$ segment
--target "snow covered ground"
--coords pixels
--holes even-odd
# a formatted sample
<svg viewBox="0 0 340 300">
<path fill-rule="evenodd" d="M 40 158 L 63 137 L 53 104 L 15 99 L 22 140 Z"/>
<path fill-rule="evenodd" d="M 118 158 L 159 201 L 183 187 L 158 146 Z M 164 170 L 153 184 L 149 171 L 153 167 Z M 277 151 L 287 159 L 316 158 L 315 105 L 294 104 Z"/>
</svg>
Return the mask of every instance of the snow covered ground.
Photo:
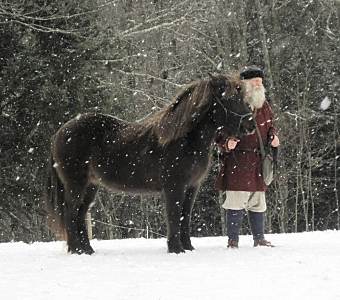
<svg viewBox="0 0 340 300">
<path fill-rule="evenodd" d="M 38 300 L 67 299 L 178 299 L 286 299 L 333 299 L 340 299 L 340 230 L 308 233 L 266 235 L 277 247 L 273 248 L 253 248 L 251 236 L 241 236 L 239 250 L 226 249 L 226 237 L 192 238 L 196 251 L 178 255 L 167 253 L 165 239 L 154 240 L 134 239 L 103 241 L 91 241 L 96 253 L 91 256 L 66 255 L 64 242 L 34 243 L 30 245 L 22 243 L 0 243 L 0 299 Z"/>
</svg>

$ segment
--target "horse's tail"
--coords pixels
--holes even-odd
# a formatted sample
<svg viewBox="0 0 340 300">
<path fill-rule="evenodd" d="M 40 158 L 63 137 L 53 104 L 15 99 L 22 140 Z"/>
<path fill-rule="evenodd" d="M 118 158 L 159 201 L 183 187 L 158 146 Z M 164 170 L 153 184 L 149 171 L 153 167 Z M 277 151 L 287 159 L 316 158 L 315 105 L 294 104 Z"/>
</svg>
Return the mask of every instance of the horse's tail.
<svg viewBox="0 0 340 300">
<path fill-rule="evenodd" d="M 59 177 L 56 171 L 56 166 L 51 152 L 50 156 L 47 173 L 46 185 L 45 190 L 45 206 L 47 214 L 47 222 L 49 227 L 55 234 L 57 239 L 66 239 L 66 228 L 64 219 L 65 211 L 65 195 L 64 186 Z"/>
</svg>

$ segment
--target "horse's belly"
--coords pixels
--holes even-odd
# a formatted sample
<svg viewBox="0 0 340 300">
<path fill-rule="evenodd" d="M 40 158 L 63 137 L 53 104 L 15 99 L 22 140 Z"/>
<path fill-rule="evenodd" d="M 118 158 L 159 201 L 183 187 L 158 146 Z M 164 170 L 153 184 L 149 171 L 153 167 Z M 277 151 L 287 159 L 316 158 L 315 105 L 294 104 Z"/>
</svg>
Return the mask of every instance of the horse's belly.
<svg viewBox="0 0 340 300">
<path fill-rule="evenodd" d="M 103 180 L 99 183 L 107 188 L 113 191 L 115 191 L 119 192 L 119 191 L 131 193 L 156 193 L 161 191 L 160 187 L 156 185 L 147 184 L 139 185 L 132 183 L 128 181 L 124 182 L 114 182 L 110 180 Z"/>
<path fill-rule="evenodd" d="M 94 174 L 93 179 L 98 183 L 110 189 L 115 191 L 138 192 L 157 192 L 161 190 L 159 180 L 159 176 L 158 172 L 148 172 L 148 168 L 141 168 L 140 165 L 137 171 L 136 168 L 123 167 L 119 168 L 116 166 L 111 166 L 111 169 L 97 168 L 93 172 Z"/>
</svg>

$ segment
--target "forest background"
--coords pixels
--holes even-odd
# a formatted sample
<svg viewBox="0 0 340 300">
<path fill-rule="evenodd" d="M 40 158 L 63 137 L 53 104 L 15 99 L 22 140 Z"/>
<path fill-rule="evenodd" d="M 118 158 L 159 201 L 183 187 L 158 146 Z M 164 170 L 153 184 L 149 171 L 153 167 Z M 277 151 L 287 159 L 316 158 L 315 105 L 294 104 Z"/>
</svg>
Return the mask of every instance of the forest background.
<svg viewBox="0 0 340 300">
<path fill-rule="evenodd" d="M 46 167 L 51 136 L 63 123 L 80 113 L 92 111 L 108 113 L 130 121 L 138 120 L 168 104 L 180 86 L 198 78 L 207 78 L 208 72 L 222 73 L 237 70 L 246 64 L 257 64 L 265 69 L 267 94 L 276 116 L 275 120 L 281 142 L 278 175 L 268 192 L 267 228 L 269 232 L 293 232 L 332 229 L 340 230 L 339 191 L 340 147 L 339 122 L 339 56 L 339 0 L 256 0 L 232 1 L 210 0 L 205 1 L 171 0 L 126 0 L 122 1 L 92 0 L 0 0 L 0 242 L 15 241 L 47 241 L 53 238 L 47 227 L 41 196 L 44 186 Z M 96 204 L 92 209 L 93 237 L 100 239 L 135 237 L 158 237 L 164 235 L 166 230 L 163 214 L 163 201 L 157 196 L 115 194 L 103 189 L 97 195 Z M 214 182 L 218 167 L 218 157 L 215 150 L 212 167 L 195 203 L 192 219 L 192 236 L 224 235 L 224 220 L 220 205 L 223 197 L 214 190 Z M 244 234 L 250 229 L 245 227 Z"/>
</svg>

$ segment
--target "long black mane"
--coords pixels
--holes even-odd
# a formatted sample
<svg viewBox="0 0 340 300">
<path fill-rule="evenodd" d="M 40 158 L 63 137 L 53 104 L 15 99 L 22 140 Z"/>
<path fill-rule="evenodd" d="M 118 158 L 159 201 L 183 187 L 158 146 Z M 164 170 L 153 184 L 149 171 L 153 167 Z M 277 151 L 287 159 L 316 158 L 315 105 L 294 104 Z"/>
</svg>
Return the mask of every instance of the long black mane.
<svg viewBox="0 0 340 300">
<path fill-rule="evenodd" d="M 153 133 L 158 137 L 161 144 L 166 144 L 187 134 L 200 120 L 199 116 L 204 116 L 204 111 L 208 109 L 212 93 L 212 89 L 208 81 L 204 80 L 200 81 L 195 81 L 182 88 L 173 99 L 172 103 L 164 109 L 147 119 L 145 119 L 145 124 L 147 129 L 152 128 Z"/>
</svg>

